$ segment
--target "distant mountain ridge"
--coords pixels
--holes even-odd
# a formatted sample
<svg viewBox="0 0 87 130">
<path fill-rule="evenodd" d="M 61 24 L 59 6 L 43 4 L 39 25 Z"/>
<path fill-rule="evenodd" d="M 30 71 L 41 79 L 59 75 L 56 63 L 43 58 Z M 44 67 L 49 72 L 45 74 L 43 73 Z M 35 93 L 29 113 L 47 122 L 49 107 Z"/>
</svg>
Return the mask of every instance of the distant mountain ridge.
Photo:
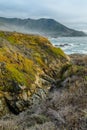
<svg viewBox="0 0 87 130">
<path fill-rule="evenodd" d="M 14 31 L 26 33 L 40 34 L 46 36 L 56 37 L 61 36 L 86 36 L 86 34 L 84 32 L 75 30 L 73 29 L 71 29 L 65 26 L 58 22 L 53 19 L 48 19 L 44 18 L 38 19 L 29 19 L 31 18 L 26 19 L 12 18 L 8 18 L 0 17 L 0 30 L 10 31 Z"/>
</svg>

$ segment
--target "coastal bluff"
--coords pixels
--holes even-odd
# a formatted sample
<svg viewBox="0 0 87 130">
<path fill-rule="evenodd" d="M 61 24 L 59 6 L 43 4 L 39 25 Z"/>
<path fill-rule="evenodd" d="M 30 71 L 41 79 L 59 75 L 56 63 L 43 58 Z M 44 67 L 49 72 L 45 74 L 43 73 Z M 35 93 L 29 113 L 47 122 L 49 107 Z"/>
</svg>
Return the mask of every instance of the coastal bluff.
<svg viewBox="0 0 87 130">
<path fill-rule="evenodd" d="M 35 99 L 39 99 L 44 98 L 52 83 L 58 78 L 59 78 L 59 74 L 62 66 L 68 63 L 69 61 L 69 57 L 59 48 L 54 47 L 47 39 L 41 36 L 37 35 L 31 35 L 14 32 L 6 32 L 0 31 L 0 104 L 0 112 L 0 116 L 4 115 L 7 113 L 11 112 L 15 114 L 19 114 L 21 112 L 25 110 L 30 106 L 32 105 Z"/>
<path fill-rule="evenodd" d="M 82 55 L 74 54 L 69 56 L 64 53 L 61 49 L 56 47 L 52 45 L 48 39 L 42 36 L 36 35 L 31 35 L 14 32 L 6 32 L 0 31 L 0 130 L 65 130 L 86 130 L 87 128 L 87 55 Z"/>
</svg>

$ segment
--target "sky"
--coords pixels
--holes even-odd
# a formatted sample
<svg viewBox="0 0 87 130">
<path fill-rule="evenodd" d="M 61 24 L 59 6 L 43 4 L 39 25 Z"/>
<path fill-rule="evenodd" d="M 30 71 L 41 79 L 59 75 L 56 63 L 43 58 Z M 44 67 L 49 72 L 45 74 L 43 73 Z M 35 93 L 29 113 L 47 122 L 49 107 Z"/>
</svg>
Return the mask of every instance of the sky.
<svg viewBox="0 0 87 130">
<path fill-rule="evenodd" d="M 0 16 L 3 17 L 10 17 L 14 18 L 12 17 L 23 18 L 36 18 L 36 19 L 44 17 L 45 18 L 52 18 L 60 22 L 68 24 L 73 23 L 73 24 L 78 23 L 78 24 L 81 23 L 87 23 L 87 0 L 0 0 Z"/>
</svg>

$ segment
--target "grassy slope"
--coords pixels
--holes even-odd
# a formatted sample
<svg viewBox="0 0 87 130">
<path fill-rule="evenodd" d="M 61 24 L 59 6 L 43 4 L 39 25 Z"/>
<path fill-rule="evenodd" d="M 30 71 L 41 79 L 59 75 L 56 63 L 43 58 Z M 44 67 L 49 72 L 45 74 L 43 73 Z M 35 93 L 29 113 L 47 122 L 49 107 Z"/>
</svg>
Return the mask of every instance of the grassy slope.
<svg viewBox="0 0 87 130">
<path fill-rule="evenodd" d="M 0 70 L 1 68 L 0 75 L 0 90 L 3 91 L 14 91 L 14 82 L 21 85 L 21 86 L 25 86 L 30 89 L 32 88 L 32 84 L 34 84 L 35 80 L 36 77 L 35 77 L 38 72 L 40 73 L 44 70 L 50 71 L 49 66 L 54 59 L 56 60 L 54 61 L 60 61 L 59 66 L 61 66 L 63 61 L 64 62 L 67 61 L 67 57 L 61 49 L 53 47 L 49 41 L 45 38 L 40 36 L 31 35 L 21 34 L 14 32 L 15 33 L 5 32 L 0 32 Z"/>
</svg>

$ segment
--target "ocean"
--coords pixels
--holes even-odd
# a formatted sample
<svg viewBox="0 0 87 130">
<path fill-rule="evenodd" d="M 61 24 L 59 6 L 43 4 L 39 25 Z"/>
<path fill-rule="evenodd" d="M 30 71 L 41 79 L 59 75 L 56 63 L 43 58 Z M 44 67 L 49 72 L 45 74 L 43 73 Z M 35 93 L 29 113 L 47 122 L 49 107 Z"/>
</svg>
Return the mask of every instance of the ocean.
<svg viewBox="0 0 87 130">
<path fill-rule="evenodd" d="M 87 37 L 60 37 L 56 38 L 49 38 L 49 39 L 54 46 L 62 48 L 63 51 L 67 54 L 71 54 L 75 53 L 78 54 L 76 53 L 83 54 L 87 54 Z"/>
</svg>

